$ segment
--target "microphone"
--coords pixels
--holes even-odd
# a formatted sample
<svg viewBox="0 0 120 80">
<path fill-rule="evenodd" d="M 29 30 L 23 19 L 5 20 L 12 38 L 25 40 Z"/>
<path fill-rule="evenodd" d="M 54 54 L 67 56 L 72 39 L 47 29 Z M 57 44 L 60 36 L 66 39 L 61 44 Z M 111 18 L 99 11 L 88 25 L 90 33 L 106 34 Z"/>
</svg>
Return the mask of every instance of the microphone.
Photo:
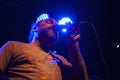
<svg viewBox="0 0 120 80">
<path fill-rule="evenodd" d="M 63 32 L 64 33 L 68 31 L 67 26 L 65 25 L 56 25 L 56 27 L 55 25 L 53 29 L 56 31 L 61 32 Z"/>
</svg>

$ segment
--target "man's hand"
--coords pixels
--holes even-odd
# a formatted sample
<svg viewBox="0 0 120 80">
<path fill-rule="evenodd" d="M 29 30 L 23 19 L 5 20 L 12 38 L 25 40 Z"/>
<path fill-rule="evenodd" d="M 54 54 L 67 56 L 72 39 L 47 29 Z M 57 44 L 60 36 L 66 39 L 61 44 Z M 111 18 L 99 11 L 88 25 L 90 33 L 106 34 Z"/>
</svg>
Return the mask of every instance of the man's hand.
<svg viewBox="0 0 120 80">
<path fill-rule="evenodd" d="M 77 45 L 80 38 L 80 31 L 78 26 L 72 26 L 72 28 L 69 24 L 68 26 L 67 24 L 68 32 L 65 36 L 66 41 L 68 44 L 72 44 L 75 45 L 73 44 Z"/>
</svg>

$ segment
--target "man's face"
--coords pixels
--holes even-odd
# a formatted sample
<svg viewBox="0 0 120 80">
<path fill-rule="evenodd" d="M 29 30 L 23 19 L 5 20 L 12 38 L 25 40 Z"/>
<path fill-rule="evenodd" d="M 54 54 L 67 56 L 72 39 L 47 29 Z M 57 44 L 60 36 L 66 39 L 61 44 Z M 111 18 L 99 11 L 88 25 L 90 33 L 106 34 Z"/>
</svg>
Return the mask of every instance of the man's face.
<svg viewBox="0 0 120 80">
<path fill-rule="evenodd" d="M 47 40 L 50 41 L 52 43 L 56 41 L 58 38 L 58 32 L 54 30 L 54 28 L 57 24 L 57 22 L 53 19 L 49 19 L 51 18 L 47 19 L 46 19 L 38 23 L 38 35 L 40 39 L 46 39 L 47 42 Z"/>
</svg>

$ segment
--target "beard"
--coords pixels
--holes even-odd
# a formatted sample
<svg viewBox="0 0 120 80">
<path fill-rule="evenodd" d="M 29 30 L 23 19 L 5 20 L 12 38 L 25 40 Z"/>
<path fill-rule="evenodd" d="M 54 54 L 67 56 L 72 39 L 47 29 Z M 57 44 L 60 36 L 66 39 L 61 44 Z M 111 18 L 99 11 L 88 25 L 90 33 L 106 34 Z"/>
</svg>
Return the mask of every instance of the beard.
<svg viewBox="0 0 120 80">
<path fill-rule="evenodd" d="M 57 32 L 51 29 L 47 29 L 40 31 L 39 36 L 40 40 L 43 39 L 41 40 L 45 40 L 45 42 L 47 42 L 51 44 L 55 43 L 57 41 L 58 37 L 58 36 Z"/>
</svg>

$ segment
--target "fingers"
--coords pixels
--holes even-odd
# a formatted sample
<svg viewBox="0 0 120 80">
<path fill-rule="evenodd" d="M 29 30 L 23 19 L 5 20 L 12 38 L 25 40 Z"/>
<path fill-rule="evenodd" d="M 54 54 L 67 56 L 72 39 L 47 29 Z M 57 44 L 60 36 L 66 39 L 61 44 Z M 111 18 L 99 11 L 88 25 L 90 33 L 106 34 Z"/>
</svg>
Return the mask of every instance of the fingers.
<svg viewBox="0 0 120 80">
<path fill-rule="evenodd" d="M 80 38 L 80 34 L 78 34 L 72 38 L 75 39 L 73 40 L 78 41 Z"/>
<path fill-rule="evenodd" d="M 70 36 L 74 39 L 72 40 L 79 40 L 80 38 L 80 31 L 78 26 L 75 26 L 71 28 L 69 32 Z"/>
</svg>

